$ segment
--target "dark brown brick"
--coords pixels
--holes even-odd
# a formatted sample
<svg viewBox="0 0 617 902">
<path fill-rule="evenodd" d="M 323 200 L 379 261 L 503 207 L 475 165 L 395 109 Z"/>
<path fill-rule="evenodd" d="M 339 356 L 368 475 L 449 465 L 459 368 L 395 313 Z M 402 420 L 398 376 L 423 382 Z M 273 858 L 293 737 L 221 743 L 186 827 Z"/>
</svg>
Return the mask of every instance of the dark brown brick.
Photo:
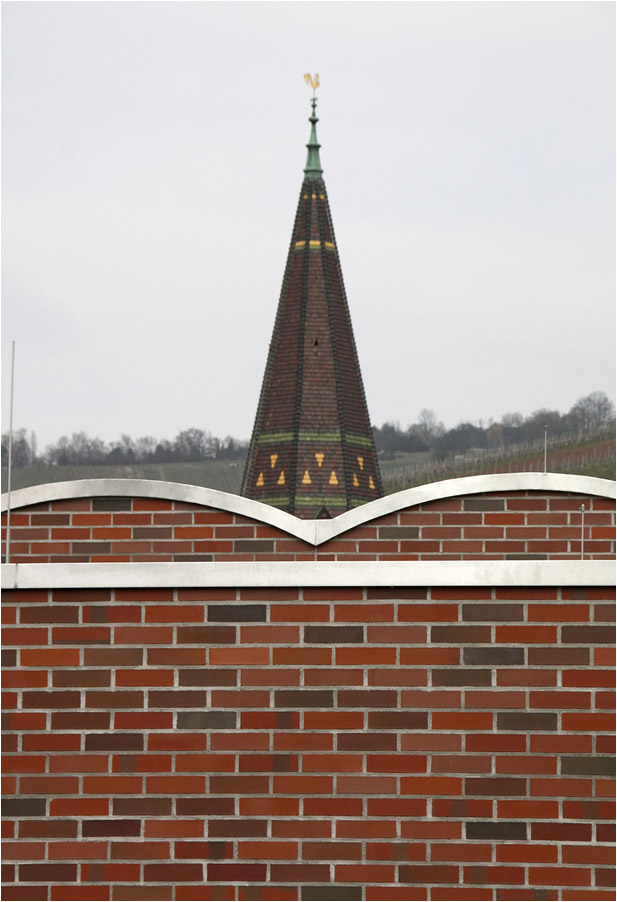
<svg viewBox="0 0 617 902">
<path fill-rule="evenodd" d="M 557 728 L 557 714 L 549 712 L 527 712 L 521 711 L 507 712 L 497 712 L 497 729 L 508 731 L 555 731 Z"/>
<path fill-rule="evenodd" d="M 351 885 L 341 886 L 336 886 L 331 884 L 326 886 L 314 885 L 300 886 L 300 899 L 304 902 L 309 899 L 312 902 L 355 902 L 362 899 L 362 886 L 355 886 Z"/>
<path fill-rule="evenodd" d="M 463 501 L 463 510 L 468 511 L 505 511 L 505 500 L 496 498 L 487 499 L 483 498 L 465 498 Z"/>
<path fill-rule="evenodd" d="M 609 626 L 591 625 L 564 625 L 562 628 L 562 643 L 567 644 L 583 645 L 615 644 L 615 629 Z"/>
<path fill-rule="evenodd" d="M 524 822 L 504 821 L 472 821 L 466 823 L 466 838 L 469 840 L 527 840 L 527 824 Z"/>
<path fill-rule="evenodd" d="M 601 887 L 614 888 L 616 884 L 616 868 L 595 868 L 595 883 L 597 887 Z"/>
<path fill-rule="evenodd" d="M 16 666 L 17 662 L 17 649 L 4 649 L 2 652 L 1 662 L 2 660 L 2 667 L 12 668 Z"/>
<path fill-rule="evenodd" d="M 519 665 L 524 664 L 524 649 L 520 648 L 496 646 L 492 646 L 487 648 L 477 647 L 463 648 L 463 660 L 464 664 L 475 665 Z"/>
<path fill-rule="evenodd" d="M 425 600 L 428 593 L 426 588 L 377 588 L 367 588 L 366 593 L 367 600 Z"/>
<path fill-rule="evenodd" d="M 95 733 L 86 735 L 85 747 L 86 751 L 139 751 L 144 749 L 144 735 L 141 733 L 125 733 L 118 731 L 111 733 Z"/>
<path fill-rule="evenodd" d="M 315 880 L 324 883 L 328 883 L 330 876 L 330 866 L 327 864 L 305 863 L 291 864 L 271 864 L 270 868 L 271 880 L 274 882 L 284 882 L 288 881 L 297 883 L 307 880 Z"/>
<path fill-rule="evenodd" d="M 525 796 L 527 792 L 526 783 L 526 779 L 506 777 L 500 778 L 483 777 L 479 778 L 471 778 L 469 777 L 465 779 L 465 795 L 470 796 L 490 796 L 494 797 L 501 796 Z"/>
<path fill-rule="evenodd" d="M 432 678 L 433 686 L 453 686 L 457 687 L 478 686 L 491 686 L 491 670 L 468 670 L 451 668 L 453 669 L 443 670 L 437 669 L 433 670 Z"/>
<path fill-rule="evenodd" d="M 132 499 L 128 498 L 123 498 L 106 497 L 102 498 L 95 498 L 92 502 L 92 511 L 128 511 L 132 510 Z"/>
<path fill-rule="evenodd" d="M 233 669 L 223 669 L 205 668 L 180 670 L 179 675 L 178 682 L 180 686 L 236 686 L 238 681 L 237 670 Z"/>
<path fill-rule="evenodd" d="M 396 751 L 398 746 L 398 738 L 396 733 L 340 733 L 337 737 L 337 751 Z"/>
<path fill-rule="evenodd" d="M 250 539 L 237 539 L 234 543 L 234 550 L 239 553 L 245 552 L 260 553 L 274 552 L 274 542 L 270 540 Z"/>
<path fill-rule="evenodd" d="M 133 538 L 138 539 L 168 539 L 172 538 L 172 527 L 155 526 L 141 527 L 135 526 L 133 529 Z"/>
<path fill-rule="evenodd" d="M 403 865 L 399 866 L 399 882 L 404 883 L 430 885 L 433 884 L 446 884 L 458 886 L 459 880 L 459 870 L 458 866 L 435 864 L 428 865 Z"/>
<path fill-rule="evenodd" d="M 71 606 L 57 605 L 44 605 L 35 607 L 22 607 L 20 611 L 20 623 L 77 623 L 79 618 L 79 607 L 75 605 Z"/>
<path fill-rule="evenodd" d="M 480 643 L 491 643 L 491 626 L 437 625 L 431 627 L 431 642 L 439 644 L 457 644 Z"/>
<path fill-rule="evenodd" d="M 72 550 L 74 554 L 95 555 L 111 554 L 111 542 L 83 541 L 81 542 L 72 542 Z"/>
<path fill-rule="evenodd" d="M 46 799 L 42 798 L 21 798 L 17 797 L 13 798 L 8 797 L 2 799 L 1 807 L 2 817 L 41 817 L 46 815 Z"/>
<path fill-rule="evenodd" d="M 70 688 L 109 687 L 111 683 L 111 672 L 108 670 L 87 670 L 79 668 L 80 669 L 69 669 L 57 670 L 52 672 L 52 684 L 54 688 Z"/>
<path fill-rule="evenodd" d="M 304 627 L 304 641 L 308 644 L 316 644 L 325 643 L 335 645 L 351 643 L 356 644 L 360 644 L 364 642 L 364 626 L 333 626 L 309 625 Z"/>
<path fill-rule="evenodd" d="M 210 796 L 208 797 L 181 797 L 176 799 L 176 810 L 175 812 L 177 816 L 233 816 L 235 809 L 235 799 L 232 797 L 227 798 Z"/>
<path fill-rule="evenodd" d="M 239 863 L 211 863 L 207 865 L 207 881 L 232 882 L 230 883 L 241 882 L 265 881 L 267 873 L 267 865 L 264 863 Z"/>
<path fill-rule="evenodd" d="M 176 859 L 209 859 L 214 860 L 221 859 L 225 859 L 233 857 L 233 844 L 221 841 L 208 841 L 204 842 L 200 841 L 187 841 L 185 842 L 176 842 L 174 851 Z"/>
<path fill-rule="evenodd" d="M 288 708 L 292 709 L 301 708 L 332 708 L 334 703 L 333 691 L 329 690 L 318 690 L 304 689 L 282 690 L 275 690 L 275 707 L 280 708 Z"/>
<path fill-rule="evenodd" d="M 162 817 L 171 815 L 172 811 L 172 800 L 168 798 L 151 797 L 143 798 L 134 798 L 122 796 L 117 798 L 113 799 L 113 814 L 116 816 L 128 816 L 137 817 L 150 816 L 155 817 L 160 816 Z"/>
<path fill-rule="evenodd" d="M 197 644 L 201 645 L 220 644 L 232 644 L 236 642 L 236 627 L 230 626 L 189 626 L 187 627 L 178 627 L 177 632 L 178 644 Z"/>
<path fill-rule="evenodd" d="M 59 862 L 61 863 L 54 863 L 20 864 L 20 880 L 36 882 L 73 882 L 77 881 L 77 864 Z"/>
<path fill-rule="evenodd" d="M 109 730 L 110 726 L 110 713 L 107 711 L 76 711 L 72 712 L 52 712 L 51 725 L 52 730 Z"/>
<path fill-rule="evenodd" d="M 95 820 L 84 819 L 82 823 L 82 835 L 85 837 L 132 836 L 140 836 L 141 830 L 141 821 L 137 819 L 133 820 L 114 818 Z"/>
<path fill-rule="evenodd" d="M 615 775 L 615 758 L 611 757 L 589 757 L 582 756 L 578 757 L 561 757 L 561 775 L 587 775 L 610 776 Z"/>
<path fill-rule="evenodd" d="M 143 663 L 143 648 L 133 648 L 127 647 L 84 648 L 84 666 L 141 666 Z"/>
<path fill-rule="evenodd" d="M 125 691 L 121 690 L 99 691 L 94 690 L 86 692 L 86 707 L 91 708 L 117 709 L 122 708 L 132 708 L 139 710 L 143 707 L 144 695 L 142 691 Z"/>
<path fill-rule="evenodd" d="M 48 899 L 48 886 L 36 885 L 27 885 L 21 884 L 12 886 L 5 884 L 2 889 L 2 895 L 4 902 L 37 902 Z M 5 562 L 3 554 L 1 563 Z"/>
<path fill-rule="evenodd" d="M 370 711 L 368 714 L 368 723 L 369 729 L 404 730 L 423 730 L 428 728 L 428 713 L 424 711 Z"/>
<path fill-rule="evenodd" d="M 210 710 L 206 711 L 186 711 L 178 712 L 177 717 L 177 728 L 190 730 L 231 729 L 235 729 L 237 724 L 237 716 L 236 712 L 219 710 Z"/>
<path fill-rule="evenodd" d="M 39 691 L 23 692 L 22 703 L 23 708 L 31 709 L 40 708 L 47 710 L 56 709 L 79 708 L 81 703 L 81 697 L 79 692 L 75 692 L 63 690 L 53 691 Z"/>
<path fill-rule="evenodd" d="M 267 618 L 267 606 L 259 604 L 209 604 L 207 607 L 207 620 L 211 622 L 265 622 Z"/>
<path fill-rule="evenodd" d="M 46 818 L 40 821 L 36 820 L 24 820 L 20 822 L 19 831 L 20 839 L 25 838 L 40 838 L 44 839 L 55 838 L 75 838 L 77 835 L 78 821 L 76 820 Z"/>
</svg>

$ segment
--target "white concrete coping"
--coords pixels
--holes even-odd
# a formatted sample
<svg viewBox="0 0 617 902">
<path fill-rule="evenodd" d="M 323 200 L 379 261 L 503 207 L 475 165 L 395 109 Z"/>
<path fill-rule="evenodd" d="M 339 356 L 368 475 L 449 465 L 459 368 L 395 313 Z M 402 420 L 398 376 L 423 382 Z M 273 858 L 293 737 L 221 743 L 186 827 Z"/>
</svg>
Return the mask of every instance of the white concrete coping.
<svg viewBox="0 0 617 902">
<path fill-rule="evenodd" d="M 335 562 L 141 563 L 2 564 L 2 589 L 9 589 L 205 587 L 293 587 L 316 586 L 330 587 L 353 586 L 394 587 L 427 586 L 611 586 L 615 584 L 615 564 L 611 561 L 554 560 L 550 561 L 453 561 L 436 562 L 382 561 Z"/>
<path fill-rule="evenodd" d="M 48 483 L 20 489 L 11 493 L 11 510 L 31 505 L 58 500 L 107 496 L 152 498 L 187 502 L 245 516 L 261 523 L 271 525 L 310 544 L 317 546 L 353 528 L 402 509 L 441 499 L 487 492 L 536 491 L 572 493 L 616 499 L 616 485 L 614 481 L 585 476 L 566 474 L 521 472 L 489 474 L 451 479 L 412 488 L 388 495 L 341 514 L 330 520 L 303 520 L 265 504 L 237 495 L 199 486 L 144 479 L 91 479 Z M 7 510 L 7 494 L 2 494 L 1 511 Z"/>
</svg>

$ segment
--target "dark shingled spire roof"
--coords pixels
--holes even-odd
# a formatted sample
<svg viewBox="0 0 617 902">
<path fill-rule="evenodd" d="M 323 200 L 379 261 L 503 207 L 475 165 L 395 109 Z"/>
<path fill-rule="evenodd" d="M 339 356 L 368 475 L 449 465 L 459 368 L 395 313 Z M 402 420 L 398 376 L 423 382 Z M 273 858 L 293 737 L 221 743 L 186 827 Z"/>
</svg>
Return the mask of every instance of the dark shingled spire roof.
<svg viewBox="0 0 617 902">
<path fill-rule="evenodd" d="M 308 155 L 275 324 L 243 480 L 242 495 L 273 505 L 304 519 L 331 517 L 383 495 L 381 481 L 325 186 L 322 175 L 316 132 L 315 97 L 313 101 Z"/>
</svg>

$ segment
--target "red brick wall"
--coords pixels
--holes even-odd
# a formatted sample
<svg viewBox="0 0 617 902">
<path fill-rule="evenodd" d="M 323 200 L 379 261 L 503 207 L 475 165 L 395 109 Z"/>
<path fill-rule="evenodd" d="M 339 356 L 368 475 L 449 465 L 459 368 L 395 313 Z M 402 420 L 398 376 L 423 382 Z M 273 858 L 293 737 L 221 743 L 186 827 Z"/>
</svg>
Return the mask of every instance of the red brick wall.
<svg viewBox="0 0 617 902">
<path fill-rule="evenodd" d="M 581 558 L 581 503 L 585 504 L 585 558 L 608 559 L 614 555 L 614 500 L 562 492 L 519 491 L 477 494 L 428 502 L 396 512 L 351 529 L 317 548 L 275 527 L 233 513 L 179 501 L 124 497 L 120 498 L 101 497 L 52 501 L 15 509 L 11 514 L 11 562 L 164 561 L 344 560 L 414 560 L 552 558 L 558 559 Z"/>
<path fill-rule="evenodd" d="M 613 753 L 611 592 L 603 588 L 540 588 L 25 590 L 4 593 L 5 629 L 5 900 L 171 899 L 416 900 L 613 899 L 612 796 Z M 136 503 L 132 515 L 148 514 L 140 528 L 168 527 L 155 517 L 201 513 L 192 508 Z M 30 511 L 28 515 L 114 517 L 87 501 Z M 445 515 L 453 507 L 448 503 L 401 514 L 398 528 L 416 525 L 406 517 Z M 564 511 L 533 495 L 526 510 L 548 516 Z M 81 530 L 83 523 L 30 523 L 21 529 Z M 396 535 L 364 538 L 362 527 L 352 541 L 412 542 Z M 232 543 L 252 539 L 213 534 L 190 540 Z M 67 537 L 65 542 L 96 541 L 115 541 L 93 535 Z M 89 523 L 88 530 L 126 528 L 106 522 Z M 374 528 L 379 531 L 398 522 L 389 517 Z M 458 516 L 487 512 L 458 508 Z"/>
</svg>

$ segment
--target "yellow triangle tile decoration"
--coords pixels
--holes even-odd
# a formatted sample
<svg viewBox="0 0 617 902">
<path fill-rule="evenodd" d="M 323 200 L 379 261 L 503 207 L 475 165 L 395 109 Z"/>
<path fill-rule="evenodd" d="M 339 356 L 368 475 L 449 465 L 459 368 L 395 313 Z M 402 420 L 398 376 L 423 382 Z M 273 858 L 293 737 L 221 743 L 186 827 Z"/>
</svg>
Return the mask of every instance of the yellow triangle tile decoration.
<svg viewBox="0 0 617 902">
<path fill-rule="evenodd" d="M 364 458 L 360 456 L 358 456 L 357 459 L 360 469 L 363 470 L 364 460 Z"/>
<path fill-rule="evenodd" d="M 264 479 L 263 472 L 260 472 L 259 476 L 256 483 L 257 486 L 260 487 L 264 485 Z"/>
<path fill-rule="evenodd" d="M 315 453 L 315 457 L 317 461 L 318 467 L 322 468 L 321 467 L 323 463 L 324 457 L 324 453 Z"/>
<path fill-rule="evenodd" d="M 329 484 L 332 485 L 338 485 L 338 481 L 337 476 L 335 471 L 333 470 L 331 473 L 329 480 Z"/>
<path fill-rule="evenodd" d="M 279 485 L 284 485 L 285 483 L 285 477 L 284 470 L 281 470 L 281 472 L 277 481 L 278 486 Z"/>
<path fill-rule="evenodd" d="M 353 483 L 354 487 L 359 487 L 359 482 L 356 473 L 354 473 L 353 476 Z"/>
<path fill-rule="evenodd" d="M 305 472 L 302 479 L 302 484 L 311 484 L 311 479 L 308 470 L 305 470 Z"/>
<path fill-rule="evenodd" d="M 270 464 L 271 468 L 274 468 L 279 455 L 275 453 L 270 455 Z"/>
<path fill-rule="evenodd" d="M 375 489 L 375 486 L 374 481 L 372 476 L 369 476 L 369 485 L 370 489 Z"/>
</svg>

